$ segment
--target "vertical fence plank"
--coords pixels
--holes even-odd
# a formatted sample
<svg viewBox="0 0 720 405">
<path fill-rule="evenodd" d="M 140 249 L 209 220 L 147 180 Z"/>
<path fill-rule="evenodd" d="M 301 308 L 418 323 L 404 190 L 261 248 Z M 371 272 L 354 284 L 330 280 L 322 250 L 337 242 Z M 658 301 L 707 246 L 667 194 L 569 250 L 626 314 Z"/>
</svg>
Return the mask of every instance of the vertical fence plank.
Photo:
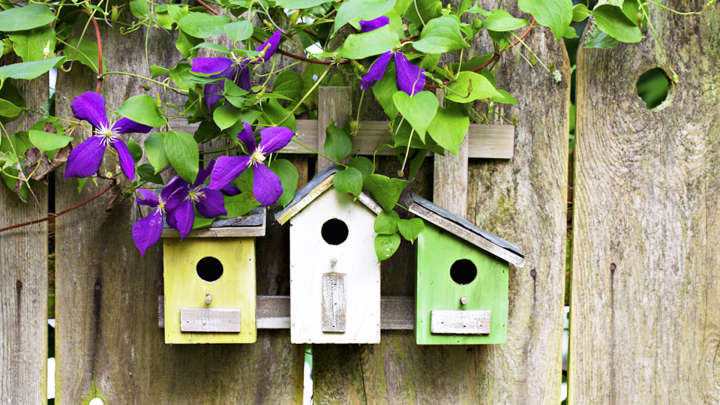
<svg viewBox="0 0 720 405">
<path fill-rule="evenodd" d="M 718 353 L 720 330 L 720 279 L 717 274 L 720 257 L 720 214 L 718 208 L 720 145 L 720 123 L 718 119 L 720 47 L 718 43 L 719 14 L 711 10 L 701 16 L 682 17 L 651 6 L 651 19 L 680 82 L 672 86 L 666 104 L 648 111 L 636 91 L 637 78 L 645 71 L 668 63 L 650 32 L 642 42 L 606 50 L 580 49 L 577 66 L 577 139 L 574 199 L 574 247 L 571 304 L 570 399 L 573 404 L 602 403 L 720 403 Z M 662 3 L 683 11 L 703 9 L 704 1 L 673 1 Z"/>
<path fill-rule="evenodd" d="M 0 404 L 37 404 L 46 401 L 47 344 L 48 248 L 47 221 L 39 224 L 0 233 Z M 36 185 L 33 189 L 40 203 L 40 208 L 31 195 L 25 204 L 4 185 L 0 185 L 0 228 L 40 218 L 47 212 L 47 188 L 43 185 Z M 48 74 L 25 83 L 24 94 L 28 108 L 39 110 L 49 95 Z M 20 119 L 4 125 L 10 136 L 19 130 L 26 130 L 42 117 L 30 114 L 25 119 L 23 126 L 19 128 Z M 21 62 L 20 58 L 8 55 L 2 61 L 2 65 Z"/>
<path fill-rule="evenodd" d="M 57 224 L 57 403 L 77 405 L 97 396 L 105 400 L 105 404 L 200 403 L 244 403 L 251 404 L 300 403 L 302 399 L 303 346 L 290 345 L 288 331 L 259 331 L 257 343 L 250 345 L 166 345 L 157 318 L 158 296 L 163 293 L 161 244 L 149 250 L 141 260 L 131 238 L 131 226 L 139 217 L 139 210 L 133 200 L 122 200 L 108 213 L 105 209 L 108 198 L 103 197 L 60 218 Z M 101 24 L 105 56 L 110 70 L 147 75 L 143 52 L 137 52 L 138 44 L 145 43 L 145 29 L 140 30 L 126 36 Z M 268 255 L 266 247 L 258 245 L 258 294 L 288 294 L 287 268 L 282 261 L 283 254 Z M 60 75 L 58 86 L 58 115 L 72 115 L 69 107 L 74 97 L 94 87 L 93 73 L 76 64 L 71 73 Z M 174 40 L 177 34 L 155 29 L 149 33 L 150 64 L 171 67 L 182 57 L 175 49 Z M 117 109 L 126 98 L 143 92 L 140 86 L 146 82 L 125 76 L 111 76 L 105 80 L 102 91 L 108 102 L 108 112 Z M 88 182 L 83 193 L 78 196 L 76 180 L 63 178 L 60 173 L 57 183 L 57 207 L 62 210 L 98 192 L 105 185 L 101 179 L 98 187 Z M 116 163 L 108 160 L 104 168 L 116 171 Z M 135 133 L 134 138 L 141 144 L 143 138 Z M 154 95 L 158 88 L 154 87 L 147 93 Z M 133 18 L 126 11 L 121 18 Z"/>
<path fill-rule="evenodd" d="M 320 87 L 318 90 L 318 141 L 317 150 L 322 151 L 326 138 L 326 127 L 333 121 L 336 126 L 343 128 L 345 122 L 352 112 L 352 87 Z M 318 157 L 318 161 L 317 166 L 318 172 L 333 164 L 327 158 Z"/>
</svg>

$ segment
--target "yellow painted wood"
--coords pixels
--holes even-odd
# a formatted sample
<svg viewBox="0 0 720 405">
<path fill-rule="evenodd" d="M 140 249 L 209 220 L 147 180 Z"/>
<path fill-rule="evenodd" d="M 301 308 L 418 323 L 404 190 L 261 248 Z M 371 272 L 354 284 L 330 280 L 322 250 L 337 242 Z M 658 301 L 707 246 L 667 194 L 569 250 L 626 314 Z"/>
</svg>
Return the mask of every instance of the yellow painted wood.
<svg viewBox="0 0 720 405">
<path fill-rule="evenodd" d="M 256 326 L 256 278 L 254 238 L 191 239 L 165 238 L 163 242 L 164 254 L 165 327 L 165 343 L 254 343 L 257 337 Z M 241 331 L 237 333 L 185 333 L 180 331 L 180 309 L 189 307 L 202 308 L 241 308 Z M 205 257 L 214 257 L 223 264 L 223 274 L 217 281 L 209 283 L 198 277 L 196 269 L 197 263 Z M 210 304 L 205 304 L 207 294 L 213 296 Z"/>
</svg>

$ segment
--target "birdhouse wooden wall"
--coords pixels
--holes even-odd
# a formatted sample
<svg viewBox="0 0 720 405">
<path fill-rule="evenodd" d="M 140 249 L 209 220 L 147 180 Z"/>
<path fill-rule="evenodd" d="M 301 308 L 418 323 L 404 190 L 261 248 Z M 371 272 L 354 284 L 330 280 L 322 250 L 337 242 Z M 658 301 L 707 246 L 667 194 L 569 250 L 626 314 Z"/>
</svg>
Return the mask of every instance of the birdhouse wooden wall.
<svg viewBox="0 0 720 405">
<path fill-rule="evenodd" d="M 262 236 L 265 232 L 265 213 L 263 208 L 246 217 L 226 220 L 226 227 L 218 228 L 215 222 L 211 228 L 192 232 L 182 241 L 174 230 L 165 230 L 163 234 L 164 266 L 164 291 L 165 343 L 254 343 L 256 339 L 256 279 L 255 236 Z"/>
<path fill-rule="evenodd" d="M 508 295 L 508 263 L 484 251 L 464 240 L 429 223 L 417 239 L 416 344 L 504 344 L 507 340 Z"/>
<path fill-rule="evenodd" d="M 333 171 L 326 170 L 318 175 L 306 190 L 298 190 L 297 204 L 293 203 L 285 210 L 289 212 L 295 209 L 290 220 L 290 245 L 291 343 L 380 343 L 380 265 L 374 251 L 374 222 L 376 214 L 361 201 L 354 201 L 351 195 L 338 192 L 331 186 Z M 368 203 L 369 197 L 363 195 L 363 200 Z M 282 222 L 283 212 L 277 215 Z"/>
</svg>

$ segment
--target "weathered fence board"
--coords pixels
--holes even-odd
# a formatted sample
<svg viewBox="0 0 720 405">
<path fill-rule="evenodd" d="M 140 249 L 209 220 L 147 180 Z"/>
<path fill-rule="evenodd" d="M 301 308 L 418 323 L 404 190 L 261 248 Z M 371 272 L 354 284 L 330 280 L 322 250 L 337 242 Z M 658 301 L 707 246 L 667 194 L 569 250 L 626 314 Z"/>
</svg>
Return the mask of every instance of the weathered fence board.
<svg viewBox="0 0 720 405">
<path fill-rule="evenodd" d="M 34 404 L 46 401 L 47 344 L 48 238 L 47 222 L 0 233 L 0 404 Z M 34 188 L 40 207 L 31 195 L 25 204 L 4 185 L 0 183 L 0 228 L 40 218 L 48 212 L 47 189 L 41 185 Z M 28 107 L 38 111 L 49 96 L 48 77 L 44 75 L 26 85 L 24 93 Z M 26 118 L 22 128 L 18 128 L 19 119 L 4 126 L 11 136 L 18 130 L 26 130 L 40 118 L 33 113 Z M 20 62 L 20 58 L 9 55 L 0 60 L 0 65 Z"/>
<path fill-rule="evenodd" d="M 577 136 L 574 196 L 574 245 L 571 306 L 570 399 L 572 403 L 662 404 L 679 403 L 715 404 L 720 402 L 718 350 L 720 339 L 720 279 L 717 275 L 720 258 L 720 212 L 717 205 L 720 188 L 720 123 L 718 113 L 720 72 L 716 69 L 720 54 L 720 15 L 711 9 L 704 16 L 679 16 L 650 7 L 652 20 L 680 81 L 672 87 L 666 104 L 649 111 L 637 95 L 636 82 L 645 71 L 667 63 L 650 30 L 641 43 L 608 50 L 580 49 L 577 65 Z M 662 3 L 679 10 L 701 10 L 705 3 L 698 1 L 674 1 Z"/>
<path fill-rule="evenodd" d="M 57 226 L 57 403 L 75 405 L 96 396 L 103 398 L 106 404 L 147 403 L 300 403 L 302 398 L 303 347 L 290 345 L 288 331 L 260 330 L 257 343 L 250 345 L 166 345 L 157 322 L 157 297 L 163 293 L 161 244 L 149 250 L 141 260 L 131 238 L 132 223 L 140 217 L 138 207 L 129 200 L 123 200 L 108 213 L 104 208 L 108 199 L 104 197 L 59 219 Z M 268 235 L 275 240 L 276 245 L 258 243 L 258 294 L 289 294 L 287 252 L 277 248 L 277 240 L 288 239 L 278 227 L 268 226 Z M 123 37 L 115 29 L 107 29 L 101 24 L 105 53 L 110 69 L 145 74 L 146 64 L 137 46 L 145 41 L 144 29 Z M 60 74 L 58 86 L 58 115 L 72 115 L 69 107 L 73 97 L 94 88 L 93 73 L 81 66 L 75 66 L 70 74 Z M 151 30 L 149 39 L 150 65 L 171 66 L 182 57 L 175 49 L 173 36 L 162 30 Z M 113 111 L 127 98 L 142 92 L 140 85 L 146 83 L 124 76 L 111 76 L 105 80 L 102 91 L 108 101 L 108 110 Z M 70 206 L 96 193 L 106 185 L 100 179 L 98 188 L 89 182 L 79 196 L 76 180 L 63 178 L 60 172 L 57 183 L 57 207 L 62 208 Z M 148 94 L 154 95 L 157 89 L 153 88 Z M 131 13 L 122 13 L 128 19 Z"/>
</svg>

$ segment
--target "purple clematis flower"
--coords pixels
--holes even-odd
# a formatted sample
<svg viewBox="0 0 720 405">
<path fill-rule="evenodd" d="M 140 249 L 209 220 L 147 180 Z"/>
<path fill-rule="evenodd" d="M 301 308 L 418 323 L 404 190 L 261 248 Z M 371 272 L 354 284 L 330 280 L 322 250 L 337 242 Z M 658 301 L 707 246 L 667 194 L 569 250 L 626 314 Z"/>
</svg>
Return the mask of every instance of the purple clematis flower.
<svg viewBox="0 0 720 405">
<path fill-rule="evenodd" d="M 179 231 L 182 240 L 192 231 L 195 216 L 193 207 L 197 208 L 198 212 L 203 216 L 207 218 L 215 218 L 222 215 L 227 215 L 224 203 L 223 193 L 218 190 L 205 187 L 202 184 L 212 172 L 215 162 L 211 161 L 207 168 L 200 171 L 194 183 L 191 185 L 184 180 L 178 177 L 174 178 L 165 188 L 171 187 L 177 189 L 172 194 L 167 204 L 167 221 L 169 226 Z"/>
<path fill-rule="evenodd" d="M 102 162 L 105 149 L 109 146 L 116 150 L 119 157 L 121 167 L 123 172 L 128 179 L 133 180 L 135 176 L 135 166 L 134 161 L 126 145 L 119 135 L 131 133 L 147 133 L 153 128 L 135 122 L 127 118 L 122 118 L 111 125 L 108 121 L 105 109 L 106 101 L 101 95 L 95 92 L 89 91 L 75 98 L 71 106 L 75 118 L 89 122 L 94 128 L 95 134 L 76 147 L 70 152 L 65 173 L 65 178 L 72 177 L 85 178 L 97 173 Z"/>
<path fill-rule="evenodd" d="M 212 173 L 209 188 L 217 190 L 222 189 L 229 184 L 249 167 L 254 167 L 253 193 L 258 202 L 265 206 L 269 206 L 275 203 L 283 193 L 281 182 L 278 176 L 263 164 L 267 154 L 279 151 L 289 143 L 295 133 L 291 130 L 283 127 L 273 127 L 260 130 L 261 139 L 260 144 L 256 146 L 256 142 L 250 124 L 243 122 L 245 129 L 236 136 L 248 147 L 250 155 L 237 157 L 221 156 L 214 167 Z"/>
<path fill-rule="evenodd" d="M 254 57 L 230 58 L 199 57 L 194 59 L 191 71 L 195 73 L 209 74 L 211 78 L 222 78 L 231 80 L 241 88 L 245 90 L 249 91 L 251 87 L 250 82 L 250 73 L 251 65 L 259 64 L 268 60 L 272 57 L 278 48 L 282 33 L 280 30 L 276 30 L 268 40 L 254 50 L 260 54 Z M 209 110 L 217 103 L 217 101 L 222 97 L 220 93 L 224 86 L 223 82 L 206 84 L 204 88 L 204 97 Z"/>
<path fill-rule="evenodd" d="M 140 252 L 142 257 L 146 251 L 158 241 L 161 236 L 163 227 L 163 214 L 173 208 L 169 202 L 175 191 L 177 191 L 180 184 L 173 179 L 162 191 L 159 197 L 149 190 L 143 189 L 138 190 L 142 198 L 137 199 L 138 204 L 150 206 L 155 208 L 150 214 L 135 222 L 132 231 L 132 235 L 136 246 Z"/>
<path fill-rule="evenodd" d="M 391 60 L 395 59 L 397 84 L 399 90 L 403 91 L 411 96 L 420 92 L 424 88 L 425 82 L 425 71 L 421 68 L 410 63 L 406 57 L 400 52 L 388 51 L 380 56 L 370 68 L 367 73 L 361 80 L 361 89 L 366 90 L 370 88 L 384 77 L 388 65 Z M 372 20 L 366 21 L 362 20 L 359 22 L 363 32 L 369 32 L 389 24 L 389 17 L 382 16 Z"/>
</svg>

